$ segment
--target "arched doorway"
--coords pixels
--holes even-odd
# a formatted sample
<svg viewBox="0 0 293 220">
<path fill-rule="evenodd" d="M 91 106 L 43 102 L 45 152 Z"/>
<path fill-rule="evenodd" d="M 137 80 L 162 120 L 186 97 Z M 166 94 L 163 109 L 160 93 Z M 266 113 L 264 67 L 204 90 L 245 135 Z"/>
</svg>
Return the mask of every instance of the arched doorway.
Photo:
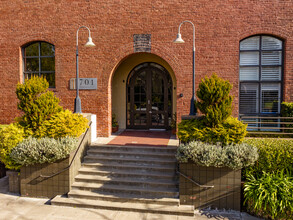
<svg viewBox="0 0 293 220">
<path fill-rule="evenodd" d="M 146 62 L 138 65 L 132 69 L 128 76 L 127 83 L 127 122 L 126 127 L 133 129 L 149 129 L 153 128 L 162 129 L 169 129 L 172 116 L 172 80 L 167 70 L 162 66 L 153 62 Z"/>
</svg>

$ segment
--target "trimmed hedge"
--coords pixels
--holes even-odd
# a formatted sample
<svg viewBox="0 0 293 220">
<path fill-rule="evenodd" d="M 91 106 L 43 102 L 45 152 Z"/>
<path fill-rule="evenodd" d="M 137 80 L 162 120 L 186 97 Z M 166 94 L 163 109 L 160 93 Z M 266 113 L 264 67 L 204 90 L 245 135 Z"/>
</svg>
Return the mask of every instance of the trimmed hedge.
<svg viewBox="0 0 293 220">
<path fill-rule="evenodd" d="M 182 120 L 182 122 L 178 124 L 178 137 L 182 143 L 186 143 L 197 140 L 200 141 L 215 144 L 219 142 L 225 145 L 235 143 L 241 143 L 244 139 L 247 132 L 246 129 L 247 125 L 244 124 L 237 119 L 233 117 L 228 117 L 223 123 L 218 125 L 214 127 L 207 127 L 205 124 L 204 119 Z"/>
<path fill-rule="evenodd" d="M 252 146 L 257 147 L 259 156 L 259 158 L 256 164 L 244 170 L 244 175 L 252 174 L 253 176 L 258 177 L 262 176 L 263 172 L 272 173 L 277 171 L 282 170 L 291 175 L 293 174 L 293 140 L 287 139 L 274 139 L 263 138 L 259 139 L 246 139 L 244 142 Z"/>
<path fill-rule="evenodd" d="M 78 139 L 76 138 L 68 137 L 57 139 L 45 137 L 46 138 L 35 139 L 37 138 L 29 138 L 20 143 L 14 148 L 11 150 L 10 157 L 15 161 L 22 166 L 33 165 L 33 164 L 52 163 L 58 160 L 68 157 L 71 152 L 77 147 Z"/>
<path fill-rule="evenodd" d="M 194 141 L 187 144 L 181 144 L 178 148 L 176 156 L 177 160 L 182 163 L 190 161 L 202 166 L 227 167 L 234 169 L 241 169 L 241 168 L 253 165 L 258 158 L 257 148 L 251 146 L 247 144 L 237 144 L 227 145 L 223 147 L 221 146 L 209 144 L 197 141 Z"/>
</svg>

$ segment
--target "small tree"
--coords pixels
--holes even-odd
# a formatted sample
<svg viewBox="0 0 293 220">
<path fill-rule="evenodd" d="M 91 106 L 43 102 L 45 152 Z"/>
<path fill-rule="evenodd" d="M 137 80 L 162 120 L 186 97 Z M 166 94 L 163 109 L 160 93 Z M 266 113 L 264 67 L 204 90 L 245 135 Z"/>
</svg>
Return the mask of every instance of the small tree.
<svg viewBox="0 0 293 220">
<path fill-rule="evenodd" d="M 232 113 L 232 101 L 233 99 L 231 95 L 229 94 L 232 87 L 229 81 L 226 81 L 220 78 L 214 73 L 210 78 L 205 77 L 205 79 L 202 79 L 199 85 L 199 89 L 197 91 L 197 96 L 199 100 L 196 104 L 197 108 L 205 115 L 205 121 L 206 125 L 210 127 L 214 127 L 219 124 L 223 123 Z"/>
<path fill-rule="evenodd" d="M 59 104 L 60 100 L 55 96 L 53 92 L 48 91 L 49 85 L 45 78 L 39 77 L 33 77 L 27 81 L 23 84 L 18 83 L 16 91 L 17 96 L 20 102 L 18 104 L 18 109 L 24 112 L 24 115 L 18 119 L 21 125 L 30 131 L 35 132 L 44 121 L 48 119 L 53 115 L 63 110 L 63 109 Z"/>
</svg>

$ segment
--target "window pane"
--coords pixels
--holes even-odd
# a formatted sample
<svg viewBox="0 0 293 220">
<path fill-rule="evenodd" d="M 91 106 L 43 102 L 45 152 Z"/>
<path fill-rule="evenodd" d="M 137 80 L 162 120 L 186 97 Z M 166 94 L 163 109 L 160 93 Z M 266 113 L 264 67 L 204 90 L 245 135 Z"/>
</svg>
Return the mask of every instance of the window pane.
<svg viewBox="0 0 293 220">
<path fill-rule="evenodd" d="M 240 55 L 240 65 L 259 65 L 259 52 L 241 52 Z"/>
<path fill-rule="evenodd" d="M 262 65 L 280 65 L 282 64 L 281 60 L 282 62 L 282 56 L 281 51 L 269 51 L 267 52 L 262 52 L 261 57 L 262 61 Z"/>
<path fill-rule="evenodd" d="M 275 113 L 279 113 L 279 109 L 280 93 L 280 84 L 262 84 L 261 87 L 261 112 L 264 113 L 270 113 L 268 112 Z"/>
<path fill-rule="evenodd" d="M 45 79 L 46 77 L 46 79 L 49 83 L 49 87 L 55 87 L 55 73 L 47 73 L 45 74 L 41 74 L 41 77 L 42 75 Z"/>
<path fill-rule="evenodd" d="M 259 50 L 259 45 L 260 39 L 259 41 L 260 37 L 258 36 L 254 37 L 252 37 L 244 40 L 240 42 L 240 50 Z"/>
<path fill-rule="evenodd" d="M 259 67 L 240 67 L 240 80 L 259 80 Z"/>
<path fill-rule="evenodd" d="M 264 80 L 281 80 L 281 67 L 262 67 L 261 70 L 261 79 Z"/>
<path fill-rule="evenodd" d="M 53 45 L 43 42 L 41 42 L 41 56 L 54 56 L 55 54 L 55 49 Z"/>
<path fill-rule="evenodd" d="M 34 71 L 39 71 L 39 59 L 37 58 L 26 58 L 25 61 L 25 71 L 31 72 Z"/>
<path fill-rule="evenodd" d="M 53 57 L 49 57 L 51 58 L 41 58 L 41 71 L 55 71 L 55 58 Z"/>
<path fill-rule="evenodd" d="M 267 36 L 263 36 L 262 39 L 262 50 L 271 50 L 282 49 L 282 41 L 273 37 Z"/>
<path fill-rule="evenodd" d="M 241 84 L 240 93 L 240 99 L 239 110 L 241 114 L 250 113 L 257 113 L 258 111 L 258 84 Z"/>
<path fill-rule="evenodd" d="M 33 44 L 32 44 L 26 47 L 25 50 L 25 56 L 39 56 L 39 43 L 35 43 Z"/>
</svg>

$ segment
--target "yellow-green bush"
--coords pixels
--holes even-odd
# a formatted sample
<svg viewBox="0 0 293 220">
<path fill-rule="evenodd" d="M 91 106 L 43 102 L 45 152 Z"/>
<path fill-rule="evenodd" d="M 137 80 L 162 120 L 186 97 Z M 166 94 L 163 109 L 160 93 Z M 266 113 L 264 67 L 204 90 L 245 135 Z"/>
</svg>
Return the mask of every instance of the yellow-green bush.
<svg viewBox="0 0 293 220">
<path fill-rule="evenodd" d="M 55 96 L 53 92 L 47 91 L 49 87 L 49 83 L 47 82 L 45 78 L 39 77 L 32 77 L 30 80 L 26 80 L 24 84 L 17 84 L 16 94 L 19 100 L 18 109 L 24 112 L 23 116 L 17 119 L 20 124 L 25 127 L 26 132 L 28 133 L 27 136 L 31 135 L 41 126 L 44 121 L 48 119 L 53 115 L 59 112 L 63 109 L 59 104 L 60 100 Z"/>
<path fill-rule="evenodd" d="M 40 137 L 49 137 L 56 138 L 69 136 L 74 137 L 78 137 L 85 131 L 88 126 L 88 120 L 81 115 L 79 114 L 74 114 L 70 111 L 69 110 L 65 110 L 58 113 L 52 116 L 47 120 L 43 122 L 43 123 L 35 133 L 35 136 Z"/>
<path fill-rule="evenodd" d="M 178 137 L 181 141 L 185 143 L 196 140 L 204 142 L 211 143 L 215 144 L 219 142 L 225 145 L 235 143 L 242 143 L 246 134 L 246 126 L 234 117 L 228 117 L 223 123 L 218 125 L 214 127 L 206 127 L 203 119 L 199 120 L 195 119 L 191 120 L 182 120 L 182 122 L 178 124 Z"/>
<path fill-rule="evenodd" d="M 5 127 L 1 129 L 0 136 L 0 159 L 2 163 L 4 163 L 6 168 L 11 169 L 18 170 L 21 166 L 15 162 L 10 156 L 11 150 L 20 142 L 24 139 L 24 131 L 22 127 L 17 124 L 9 124 L 11 125 Z"/>
</svg>

